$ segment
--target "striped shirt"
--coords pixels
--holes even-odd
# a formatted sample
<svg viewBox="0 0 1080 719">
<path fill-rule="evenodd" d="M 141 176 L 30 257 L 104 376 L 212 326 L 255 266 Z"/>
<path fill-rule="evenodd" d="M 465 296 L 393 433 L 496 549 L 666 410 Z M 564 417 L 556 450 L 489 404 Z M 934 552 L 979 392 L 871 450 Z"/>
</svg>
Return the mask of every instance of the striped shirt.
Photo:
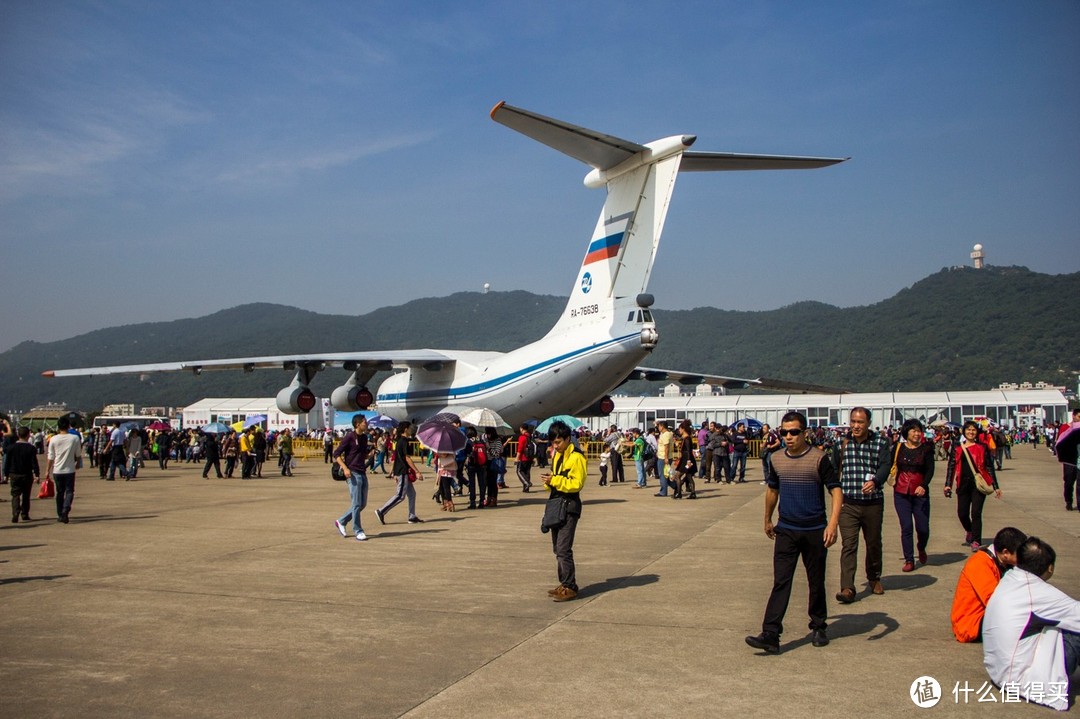
<svg viewBox="0 0 1080 719">
<path fill-rule="evenodd" d="M 779 519 L 775 527 L 803 531 L 825 529 L 827 525 L 825 491 L 841 487 L 832 463 L 821 449 L 811 446 L 802 455 L 791 456 L 787 449 L 772 454 L 767 481 L 769 488 L 779 491 Z"/>
</svg>

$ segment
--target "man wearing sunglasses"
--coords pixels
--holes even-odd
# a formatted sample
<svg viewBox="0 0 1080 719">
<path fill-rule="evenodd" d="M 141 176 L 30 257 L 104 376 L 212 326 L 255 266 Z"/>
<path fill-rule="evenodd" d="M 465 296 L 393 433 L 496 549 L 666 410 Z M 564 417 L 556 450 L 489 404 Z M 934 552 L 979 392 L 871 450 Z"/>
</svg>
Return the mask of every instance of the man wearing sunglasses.
<svg viewBox="0 0 1080 719">
<path fill-rule="evenodd" d="M 809 588 L 809 613 L 813 647 L 825 647 L 829 642 L 826 632 L 827 609 L 825 588 L 826 550 L 836 542 L 843 495 L 834 466 L 824 451 L 809 444 L 806 438 L 807 417 L 799 412 L 788 412 L 782 419 L 780 433 L 786 449 L 773 453 L 766 481 L 764 528 L 766 536 L 774 541 L 774 584 L 766 607 L 761 634 L 744 638 L 748 645 L 771 654 L 779 654 L 784 617 L 790 597 L 794 573 L 800 556 L 806 572 Z M 831 497 L 830 514 L 826 515 L 825 490 Z M 773 514 L 779 504 L 779 521 L 773 525 Z"/>
</svg>

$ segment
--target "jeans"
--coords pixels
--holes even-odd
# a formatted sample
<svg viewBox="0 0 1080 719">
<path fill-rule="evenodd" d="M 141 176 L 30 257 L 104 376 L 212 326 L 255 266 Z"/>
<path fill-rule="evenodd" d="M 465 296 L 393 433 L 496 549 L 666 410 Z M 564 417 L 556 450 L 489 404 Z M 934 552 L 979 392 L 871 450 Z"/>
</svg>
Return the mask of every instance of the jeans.
<svg viewBox="0 0 1080 719">
<path fill-rule="evenodd" d="M 53 479 L 55 483 L 55 496 L 57 512 L 57 517 L 60 518 L 67 516 L 70 512 L 73 500 L 76 476 L 74 472 L 67 474 L 53 474 Z"/>
<path fill-rule="evenodd" d="M 729 480 L 737 474 L 737 481 L 745 481 L 747 452 L 733 452 L 731 455 L 731 472 Z"/>
<path fill-rule="evenodd" d="M 109 480 L 114 480 L 117 469 L 122 477 L 128 477 L 126 469 L 127 459 L 125 454 L 122 448 L 115 448 L 111 451 L 110 458 L 110 463 L 107 478 Z"/>
<path fill-rule="evenodd" d="M 637 485 L 641 487 L 646 486 L 646 482 L 643 459 L 635 459 L 634 461 L 637 478 Z"/>
<path fill-rule="evenodd" d="M 657 472 L 659 484 L 659 493 L 666 494 L 668 485 L 675 486 L 665 478 L 665 469 L 668 465 L 668 461 L 657 457 L 656 462 Z"/>
<path fill-rule="evenodd" d="M 894 506 L 898 515 L 901 529 L 901 542 L 903 554 L 906 562 L 914 562 L 914 557 L 912 537 L 914 523 L 914 530 L 917 535 L 917 549 L 924 552 L 929 538 L 930 503 L 928 494 L 921 497 L 894 492 Z"/>
<path fill-rule="evenodd" d="M 337 520 L 344 526 L 348 526 L 350 519 L 353 524 L 354 531 L 358 533 L 362 531 L 360 517 L 361 511 L 367 506 L 368 480 L 365 473 L 350 469 L 350 475 L 346 480 L 348 484 L 351 501 L 351 507 Z"/>
</svg>

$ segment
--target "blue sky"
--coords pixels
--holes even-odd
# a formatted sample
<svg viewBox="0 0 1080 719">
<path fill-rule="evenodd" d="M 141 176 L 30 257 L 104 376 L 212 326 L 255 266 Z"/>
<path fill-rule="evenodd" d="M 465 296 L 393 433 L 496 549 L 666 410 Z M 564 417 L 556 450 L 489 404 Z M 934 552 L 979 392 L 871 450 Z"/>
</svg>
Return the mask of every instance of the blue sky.
<svg viewBox="0 0 1080 719">
<path fill-rule="evenodd" d="M 945 266 L 967 264 L 972 244 L 983 243 L 989 262 L 1053 273 L 1080 271 L 1080 4 L 1072 0 L 915 2 L 685 2 L 671 5 L 609 2 L 48 2 L 6 0 L 0 7 L 0 285 L 19 305 L 4 318 L 0 350 L 26 340 L 53 341 L 105 326 L 197 316 L 250 301 L 276 302 L 324 312 L 359 314 L 389 304 L 483 287 L 567 295 L 604 197 L 581 183 L 587 167 L 489 120 L 488 111 L 499 100 L 641 143 L 682 132 L 699 136 L 694 150 L 852 156 L 843 166 L 804 172 L 691 173 L 679 179 L 650 286 L 660 308 L 774 309 L 807 298 L 847 307 L 877 302 Z"/>
</svg>

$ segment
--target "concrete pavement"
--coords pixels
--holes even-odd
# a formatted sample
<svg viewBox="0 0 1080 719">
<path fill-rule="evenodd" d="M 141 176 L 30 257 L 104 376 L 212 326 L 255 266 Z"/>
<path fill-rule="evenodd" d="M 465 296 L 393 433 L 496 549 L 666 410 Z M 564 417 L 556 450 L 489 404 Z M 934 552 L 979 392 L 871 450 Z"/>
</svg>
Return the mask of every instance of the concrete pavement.
<svg viewBox="0 0 1080 719">
<path fill-rule="evenodd" d="M 0 706 L 5 716 L 162 717 L 336 716 L 387 717 L 647 716 L 898 715 L 922 711 L 951 716 L 1050 716 L 1049 709 L 1021 704 L 956 703 L 951 690 L 959 683 L 978 689 L 985 680 L 979 645 L 959 645 L 951 636 L 948 617 L 953 587 L 966 556 L 954 503 L 940 496 L 942 462 L 934 482 L 930 565 L 902 575 L 897 518 L 886 500 L 884 596 L 866 596 L 850 606 L 836 604 L 839 546 L 829 552 L 830 646 L 811 647 L 805 618 L 805 579 L 797 574 L 780 656 L 762 656 L 744 644 L 743 636 L 757 633 L 771 582 L 771 544 L 762 531 L 760 464 L 752 462 L 747 485 L 699 484 L 699 501 L 663 499 L 628 483 L 599 488 L 591 475 L 575 546 L 581 597 L 572 603 L 551 603 L 545 591 L 557 584 L 549 539 L 538 530 L 545 495 L 509 490 L 496 510 L 444 512 L 431 499 L 433 481 L 416 484 L 421 525 L 408 525 L 401 505 L 380 525 L 372 510 L 392 494 L 393 481 L 374 475 L 364 522 L 370 541 L 343 540 L 331 523 L 348 506 L 347 492 L 320 461 L 306 461 L 292 478 L 202 480 L 197 465 L 147 466 L 133 482 L 103 482 L 88 467 L 79 475 L 71 524 L 56 524 L 52 500 L 34 501 L 32 523 L 0 524 L 0 672 Z M 1006 496 L 986 502 L 986 538 L 1008 523 L 1044 538 L 1057 548 L 1060 563 L 1053 584 L 1080 598 L 1080 513 L 1063 511 L 1060 467 L 1043 448 L 1016 447 L 1000 478 Z M 939 680 L 945 695 L 936 707 L 921 711 L 907 697 L 912 681 L 926 674 Z"/>
</svg>

